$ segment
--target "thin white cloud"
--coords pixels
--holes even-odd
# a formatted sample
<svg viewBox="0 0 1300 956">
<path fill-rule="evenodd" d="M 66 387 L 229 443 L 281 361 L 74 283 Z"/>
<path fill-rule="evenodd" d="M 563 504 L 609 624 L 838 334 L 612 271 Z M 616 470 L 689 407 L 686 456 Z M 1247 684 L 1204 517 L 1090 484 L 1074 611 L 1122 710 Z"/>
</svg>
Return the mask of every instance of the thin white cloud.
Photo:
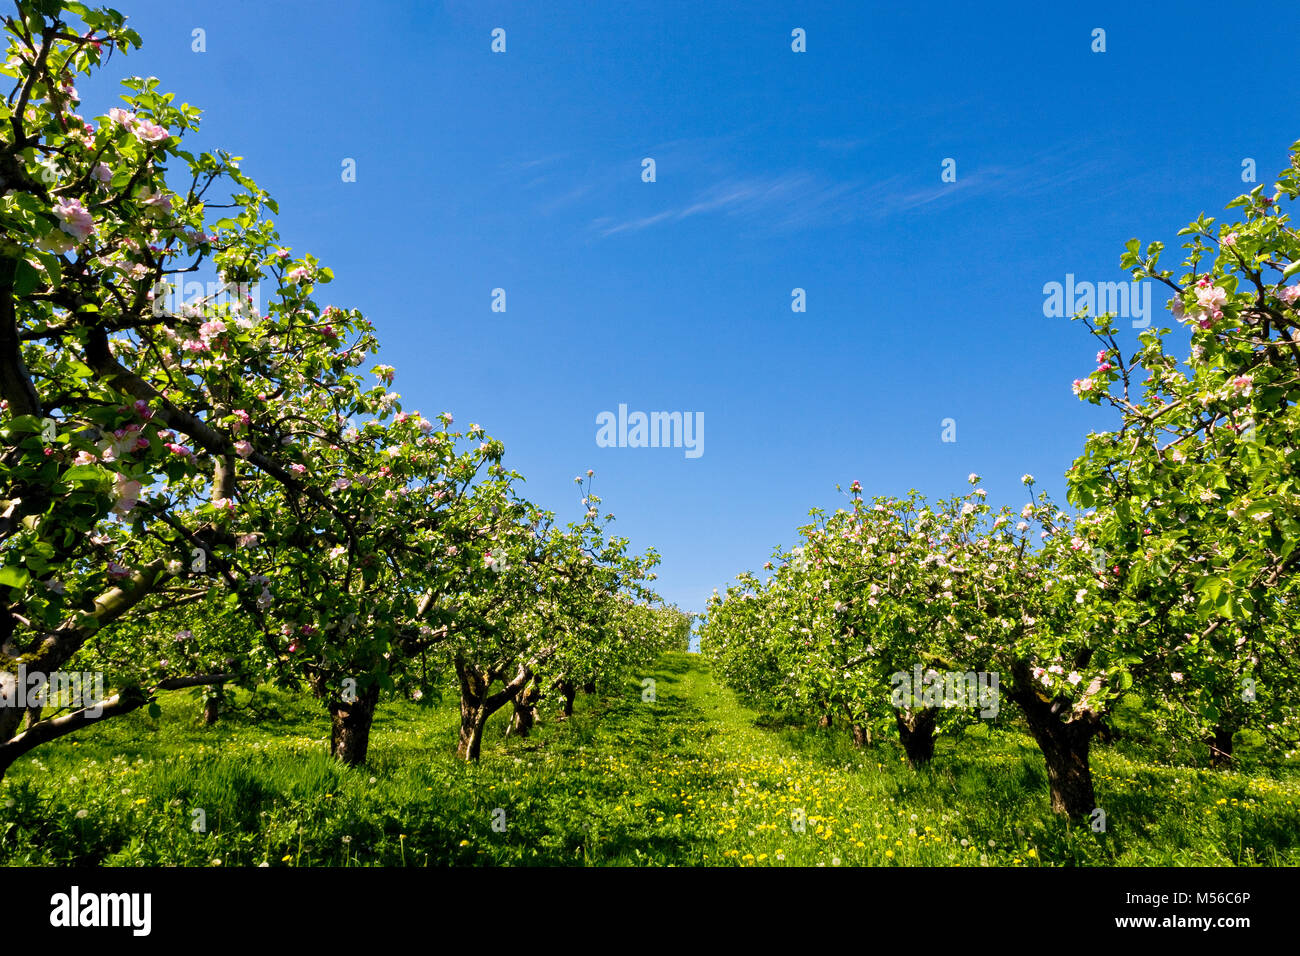
<svg viewBox="0 0 1300 956">
<path fill-rule="evenodd" d="M 602 237 L 634 232 L 703 215 L 715 214 L 765 219 L 772 228 L 800 228 L 835 221 L 845 223 L 863 219 L 883 219 L 940 202 L 964 202 L 981 196 L 1024 197 L 1047 194 L 1073 183 L 1095 178 L 1107 165 L 1097 159 L 1074 159 L 1076 152 L 1048 151 L 1019 166 L 989 166 L 968 173 L 960 170 L 956 183 L 938 183 L 939 167 L 934 168 L 934 185 L 918 188 L 915 175 L 897 175 L 871 182 L 859 180 L 832 181 L 808 171 L 794 170 L 773 176 L 725 177 L 700 191 L 687 202 L 654 214 L 620 221 L 607 216 L 593 220 L 590 225 Z"/>
</svg>

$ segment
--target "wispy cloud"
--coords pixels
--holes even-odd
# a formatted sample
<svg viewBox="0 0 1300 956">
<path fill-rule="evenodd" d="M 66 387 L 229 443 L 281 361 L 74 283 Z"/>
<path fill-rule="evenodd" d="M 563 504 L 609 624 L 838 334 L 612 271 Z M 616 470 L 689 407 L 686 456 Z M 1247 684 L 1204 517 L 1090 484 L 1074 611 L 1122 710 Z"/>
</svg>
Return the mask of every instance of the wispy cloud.
<svg viewBox="0 0 1300 956">
<path fill-rule="evenodd" d="M 512 171 L 524 171 L 554 164 L 570 155 L 566 152 L 555 154 L 523 160 L 507 161 L 500 163 L 501 168 Z"/>
<path fill-rule="evenodd" d="M 1036 156 L 1022 164 L 983 167 L 970 172 L 960 171 L 956 183 L 941 183 L 936 162 L 933 185 L 918 186 L 916 175 L 897 174 L 880 180 L 836 180 L 805 170 L 792 170 L 769 176 L 724 176 L 679 204 L 649 215 L 620 220 L 609 217 L 596 218 L 589 224 L 601 238 L 632 233 L 701 216 L 724 215 L 761 220 L 772 229 L 795 229 L 835 222 L 884 219 L 939 203 L 961 203 L 992 195 L 1013 199 L 1047 195 L 1075 183 L 1097 179 L 1108 166 L 1102 159 L 1077 158 L 1079 153 L 1053 149 Z M 1100 188 L 1113 192 L 1119 186 L 1112 184 Z M 1090 195 L 1098 195 L 1095 188 L 1090 187 Z"/>
</svg>

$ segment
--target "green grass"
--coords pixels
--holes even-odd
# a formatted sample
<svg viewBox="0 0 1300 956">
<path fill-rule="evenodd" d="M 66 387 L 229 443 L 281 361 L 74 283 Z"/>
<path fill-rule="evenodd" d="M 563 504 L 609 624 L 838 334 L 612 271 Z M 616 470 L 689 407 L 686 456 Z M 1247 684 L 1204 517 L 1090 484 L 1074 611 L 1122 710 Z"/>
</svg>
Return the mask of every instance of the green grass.
<svg viewBox="0 0 1300 956">
<path fill-rule="evenodd" d="M 1127 749 L 1097 747 L 1093 759 L 1099 802 L 1107 814 L 1107 834 L 1069 825 L 1050 814 L 1042 758 L 1024 734 L 985 729 L 941 741 L 931 768 L 910 771 L 894 740 L 857 751 L 842 731 L 789 726 L 742 706 L 695 655 L 670 654 L 655 668 L 657 702 L 641 702 L 640 674 L 615 699 L 583 699 L 570 721 L 547 721 L 528 739 L 504 739 L 505 711 L 488 724 L 480 766 L 455 760 L 456 709 L 450 700 L 429 708 L 405 702 L 382 704 L 366 767 L 343 768 L 325 755 L 326 721 L 316 701 L 273 693 L 257 695 L 269 717 L 237 710 L 209 729 L 197 725 L 198 704 L 186 693 L 167 695 L 157 721 L 139 711 L 40 749 L 14 766 L 0 787 L 0 863 L 56 865 L 764 865 L 1294 865 L 1300 862 L 1300 780 L 1295 771 L 1220 772 L 1143 760 Z M 191 829 L 196 808 L 206 815 L 206 833 Z M 802 813 L 803 833 L 791 825 Z"/>
</svg>

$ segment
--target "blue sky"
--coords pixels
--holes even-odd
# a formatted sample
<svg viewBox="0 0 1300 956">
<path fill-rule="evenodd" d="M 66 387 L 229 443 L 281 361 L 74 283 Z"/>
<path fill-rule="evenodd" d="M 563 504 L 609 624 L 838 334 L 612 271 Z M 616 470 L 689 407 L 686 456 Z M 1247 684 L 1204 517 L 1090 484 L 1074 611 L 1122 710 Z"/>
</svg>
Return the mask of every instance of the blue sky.
<svg viewBox="0 0 1300 956">
<path fill-rule="evenodd" d="M 503 441 L 531 499 L 569 519 L 581 516 L 573 477 L 590 468 L 618 532 L 661 553 L 660 593 L 689 610 L 791 539 L 811 507 L 836 508 L 836 487 L 860 479 L 867 494 L 962 492 L 968 472 L 983 474 L 991 503 L 1023 505 L 1022 473 L 1063 499 L 1063 476 L 1089 430 L 1109 427 L 1110 416 L 1073 398 L 1069 382 L 1091 370 L 1095 346 L 1080 325 L 1043 315 L 1045 282 L 1123 280 L 1117 263 L 1127 238 L 1162 239 L 1177 254 L 1176 230 L 1203 210 L 1213 215 L 1243 190 L 1242 159 L 1254 158 L 1263 182 L 1280 170 L 1300 129 L 1293 4 L 1255 3 L 1232 15 L 1209 3 L 967 4 L 567 2 L 197 2 L 116 0 L 144 39 L 144 49 L 109 64 L 102 83 L 80 83 L 85 115 L 105 112 L 120 76 L 159 76 L 161 88 L 206 111 L 193 147 L 230 149 L 281 204 L 277 224 L 290 247 L 319 256 L 337 275 L 321 301 L 360 309 L 375 322 L 405 408 L 479 423 Z M 628 409 L 704 413 L 704 454 L 689 460 L 680 448 L 597 448 L 597 414 Z M 492 29 L 506 30 L 506 53 L 490 52 Z M 807 312 L 791 312 L 793 288 L 806 289 Z M 492 289 L 506 289 L 506 313 L 491 312 Z M 942 419 L 956 419 L 956 443 L 941 442 Z M 957 182 L 940 182 L 943 159 L 956 160 Z M 791 51 L 792 29 L 806 30 L 807 53 Z M 642 182 L 643 157 L 655 159 L 657 182 Z M 1106 52 L 1091 52 L 1093 29 L 1106 30 Z M 343 159 L 356 160 L 356 182 L 342 181 Z M 206 53 L 192 51 L 194 28 L 205 30 Z M 1162 324 L 1164 294 L 1155 294 L 1152 321 Z"/>
</svg>

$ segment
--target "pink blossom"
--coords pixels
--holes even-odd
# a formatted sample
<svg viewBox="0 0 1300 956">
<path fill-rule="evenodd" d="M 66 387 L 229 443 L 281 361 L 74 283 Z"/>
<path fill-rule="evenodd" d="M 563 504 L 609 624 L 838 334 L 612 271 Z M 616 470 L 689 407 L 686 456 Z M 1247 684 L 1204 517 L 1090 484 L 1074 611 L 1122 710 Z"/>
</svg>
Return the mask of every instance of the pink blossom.
<svg viewBox="0 0 1300 956">
<path fill-rule="evenodd" d="M 164 193 L 155 192 L 150 189 L 146 189 L 139 197 L 140 201 L 154 211 L 163 214 L 170 214 L 172 211 L 172 200 L 170 196 Z"/>
<path fill-rule="evenodd" d="M 253 447 L 251 443 L 245 440 L 241 440 L 234 444 L 235 451 L 241 458 L 248 458 L 253 452 Z"/>
<path fill-rule="evenodd" d="M 1296 285 L 1282 288 L 1277 292 L 1279 298 L 1288 304 L 1294 304 L 1297 298 L 1300 297 L 1300 285 Z"/>
<path fill-rule="evenodd" d="M 137 505 L 141 488 L 141 482 L 128 479 L 120 474 L 116 476 L 115 491 L 117 498 L 113 508 L 115 513 L 124 516 L 128 513 Z"/>
<path fill-rule="evenodd" d="M 132 129 L 137 122 L 137 118 L 133 112 L 127 111 L 116 107 L 110 109 L 108 115 L 110 120 L 117 123 L 127 129 Z"/>
<path fill-rule="evenodd" d="M 1216 286 L 1201 286 L 1198 282 L 1198 287 L 1196 291 L 1198 309 L 1211 313 L 1222 308 L 1227 301 L 1227 294 L 1225 290 Z"/>
<path fill-rule="evenodd" d="M 92 216 L 79 200 L 74 198 L 62 201 L 54 206 L 52 212 L 61 220 L 60 228 L 80 242 L 85 241 L 94 233 L 94 225 Z"/>
<path fill-rule="evenodd" d="M 166 128 L 147 120 L 138 120 L 131 130 L 141 142 L 159 143 L 170 138 L 170 134 Z"/>
<path fill-rule="evenodd" d="M 169 442 L 164 446 L 174 454 L 181 457 L 188 457 L 192 455 L 191 449 L 186 446 L 173 442 Z"/>
<path fill-rule="evenodd" d="M 217 336 L 226 331 L 227 328 L 224 322 L 218 319 L 213 319 L 202 324 L 199 329 L 199 333 L 201 337 L 205 342 L 209 342 Z"/>
<path fill-rule="evenodd" d="M 97 181 L 103 184 L 107 184 L 111 181 L 112 175 L 111 169 L 106 164 L 101 162 L 96 165 L 92 171 L 92 177 Z"/>
<path fill-rule="evenodd" d="M 300 463 L 294 463 L 289 466 L 290 471 L 298 475 L 304 474 L 307 470 L 306 466 Z"/>
</svg>

